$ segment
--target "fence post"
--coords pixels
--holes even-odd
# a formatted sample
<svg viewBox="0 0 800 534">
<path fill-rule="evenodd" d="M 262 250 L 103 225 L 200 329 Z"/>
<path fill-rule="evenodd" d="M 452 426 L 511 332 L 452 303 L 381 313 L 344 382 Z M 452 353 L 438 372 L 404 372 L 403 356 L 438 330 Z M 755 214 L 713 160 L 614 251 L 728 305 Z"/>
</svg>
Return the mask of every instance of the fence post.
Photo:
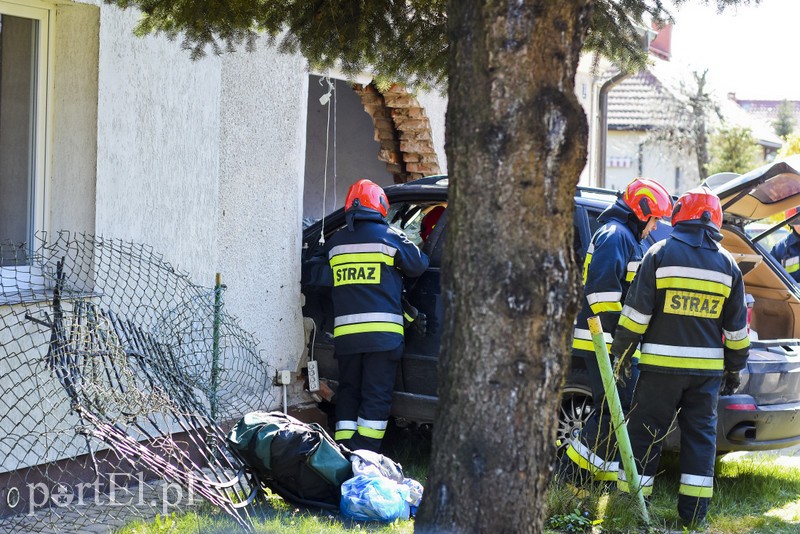
<svg viewBox="0 0 800 534">
<path fill-rule="evenodd" d="M 212 420 L 216 423 L 218 413 L 217 392 L 219 376 L 219 356 L 220 318 L 222 302 L 222 296 L 221 273 L 216 273 L 214 293 L 213 328 L 212 341 L 212 357 L 210 387 L 210 407 Z"/>
<path fill-rule="evenodd" d="M 643 521 L 649 525 L 649 516 L 642 491 L 640 478 L 635 463 L 626 423 L 608 353 L 601 322 L 597 316 L 588 317 L 588 325 L 591 333 L 599 369 L 601 374 L 606 398 L 608 402 L 613 425 L 624 469 L 629 485 L 634 491 Z"/>
</svg>

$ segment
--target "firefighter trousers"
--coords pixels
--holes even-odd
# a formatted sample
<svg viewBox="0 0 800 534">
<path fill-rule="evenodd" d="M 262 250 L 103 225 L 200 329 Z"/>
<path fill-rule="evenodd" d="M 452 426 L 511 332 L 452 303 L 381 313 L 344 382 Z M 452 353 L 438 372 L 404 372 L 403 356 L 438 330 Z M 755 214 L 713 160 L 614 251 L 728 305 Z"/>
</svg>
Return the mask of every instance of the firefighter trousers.
<svg viewBox="0 0 800 534">
<path fill-rule="evenodd" d="M 616 438 L 611 421 L 611 416 L 596 356 L 587 352 L 584 358 L 595 409 L 584 425 L 578 438 L 572 438 L 567 449 L 567 455 L 580 470 L 581 476 L 572 475 L 573 481 L 577 482 L 589 477 L 590 480 L 605 481 L 616 481 L 619 469 L 619 456 Z M 638 373 L 635 359 L 631 377 L 622 388 L 618 389 L 623 410 L 626 414 L 630 405 Z"/>
<path fill-rule="evenodd" d="M 632 448 L 642 480 L 643 491 L 646 496 L 652 491 L 653 480 L 656 475 L 664 438 L 677 414 L 677 422 L 681 433 L 680 446 L 680 465 L 681 475 L 678 499 L 678 513 L 685 524 L 704 521 L 713 491 L 713 479 L 716 450 L 717 404 L 722 377 L 664 373 L 647 370 L 641 370 L 632 402 L 628 427 Z M 618 486 L 621 490 L 628 491 L 624 470 L 620 469 Z"/>
<path fill-rule="evenodd" d="M 336 396 L 336 428 L 335 439 L 352 450 L 366 449 L 378 452 L 386 430 L 391 410 L 392 395 L 395 383 L 397 367 L 403 353 L 403 343 L 395 349 L 388 351 L 337 355 L 339 371 L 339 384 Z"/>
</svg>

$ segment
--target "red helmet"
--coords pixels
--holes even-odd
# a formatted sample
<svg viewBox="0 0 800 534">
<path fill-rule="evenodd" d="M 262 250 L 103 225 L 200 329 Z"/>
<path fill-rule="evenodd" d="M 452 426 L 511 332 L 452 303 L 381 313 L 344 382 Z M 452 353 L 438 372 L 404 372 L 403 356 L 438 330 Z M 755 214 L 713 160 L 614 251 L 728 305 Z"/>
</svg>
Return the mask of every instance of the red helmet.
<svg viewBox="0 0 800 534">
<path fill-rule="evenodd" d="M 628 184 L 622 198 L 625 203 L 634 213 L 640 221 L 645 222 L 651 217 L 661 218 L 665 217 L 669 217 L 672 211 L 672 199 L 669 193 L 661 184 L 654 180 L 646 178 L 636 178 Z"/>
<path fill-rule="evenodd" d="M 683 221 L 698 220 L 702 220 L 713 223 L 719 229 L 722 224 L 722 211 L 719 197 L 704 185 L 690 190 L 683 194 L 676 202 L 672 216 L 672 224 L 674 225 Z"/>
<path fill-rule="evenodd" d="M 369 180 L 362 179 L 350 186 L 345 202 L 345 212 L 354 207 L 361 207 L 371 209 L 377 211 L 385 218 L 389 208 L 389 203 L 384 191 L 381 187 Z"/>
</svg>

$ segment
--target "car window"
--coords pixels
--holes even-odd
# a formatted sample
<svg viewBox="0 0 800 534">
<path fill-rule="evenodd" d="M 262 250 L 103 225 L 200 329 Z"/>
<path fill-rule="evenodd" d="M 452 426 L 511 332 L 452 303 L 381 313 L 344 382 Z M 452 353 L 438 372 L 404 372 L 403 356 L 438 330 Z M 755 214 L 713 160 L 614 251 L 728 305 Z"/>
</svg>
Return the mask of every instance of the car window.
<svg viewBox="0 0 800 534">
<path fill-rule="evenodd" d="M 424 246 L 424 242 L 431 232 L 446 207 L 446 203 L 427 202 L 419 203 L 405 202 L 392 204 L 386 218 L 390 225 L 405 233 L 410 240 L 420 247 Z"/>
<path fill-rule="evenodd" d="M 757 242 L 770 252 L 776 244 L 786 238 L 791 233 L 788 227 L 785 226 L 774 231 L 764 238 Z M 770 222 L 759 222 L 761 221 L 748 224 L 744 227 L 746 234 L 752 239 L 756 237 L 763 232 L 772 227 L 774 223 Z"/>
<path fill-rule="evenodd" d="M 598 210 L 587 208 L 587 212 L 588 220 L 590 228 L 590 236 L 593 236 L 600 227 L 601 225 L 597 219 L 602 212 Z"/>
</svg>

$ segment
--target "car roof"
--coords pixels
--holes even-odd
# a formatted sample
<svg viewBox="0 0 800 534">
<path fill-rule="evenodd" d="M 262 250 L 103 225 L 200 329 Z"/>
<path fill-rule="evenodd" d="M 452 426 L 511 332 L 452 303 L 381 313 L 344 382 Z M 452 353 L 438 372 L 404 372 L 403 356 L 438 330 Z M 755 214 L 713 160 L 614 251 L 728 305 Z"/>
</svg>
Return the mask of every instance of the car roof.
<svg viewBox="0 0 800 534">
<path fill-rule="evenodd" d="M 747 220 L 760 220 L 781 213 L 800 205 L 800 155 L 796 155 L 767 164 L 742 175 L 734 173 L 719 173 L 708 178 L 704 183 L 708 186 L 721 198 L 723 212 L 727 215 Z"/>
</svg>

